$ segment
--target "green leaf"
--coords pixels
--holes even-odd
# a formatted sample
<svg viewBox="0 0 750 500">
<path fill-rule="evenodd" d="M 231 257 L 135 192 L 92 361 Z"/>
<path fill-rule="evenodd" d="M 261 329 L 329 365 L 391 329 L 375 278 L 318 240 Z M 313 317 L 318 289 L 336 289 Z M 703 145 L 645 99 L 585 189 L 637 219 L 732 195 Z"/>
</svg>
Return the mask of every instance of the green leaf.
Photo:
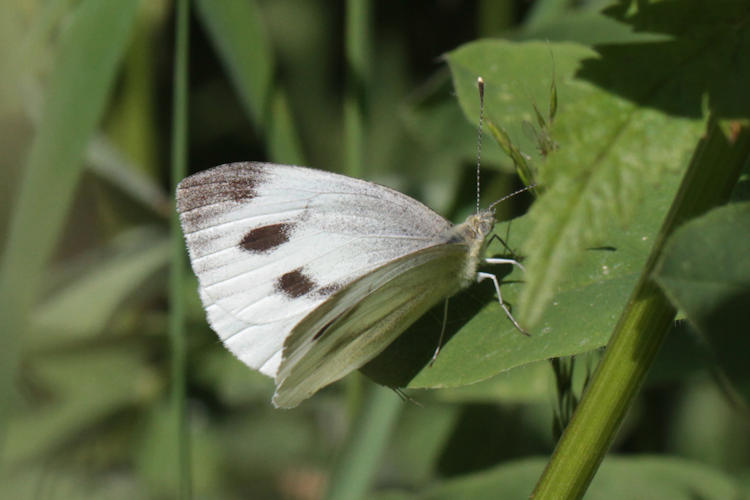
<svg viewBox="0 0 750 500">
<path fill-rule="evenodd" d="M 542 40 L 575 42 L 590 45 L 609 43 L 662 41 L 667 40 L 668 36 L 663 34 L 634 31 L 632 27 L 600 12 L 601 6 L 589 3 L 581 5 L 572 12 L 552 18 L 544 19 L 540 22 L 527 23 L 517 34 L 517 40 Z"/>
<path fill-rule="evenodd" d="M 681 176 L 676 172 L 669 172 L 637 209 L 629 226 L 612 225 L 602 238 L 603 245 L 584 250 L 584 259 L 572 266 L 562 281 L 555 286 L 551 306 L 544 311 L 537 327 L 533 328 L 529 337 L 520 334 L 510 322 L 498 304 L 491 283 L 478 284 L 450 299 L 445 342 L 434 365 L 430 366 L 429 361 L 437 345 L 443 317 L 443 306 L 439 305 L 419 320 L 380 355 L 363 368 L 364 373 L 379 383 L 416 388 L 436 388 L 455 387 L 475 383 L 512 368 L 553 357 L 579 354 L 604 346 L 638 278 L 661 222 L 661 214 L 665 213 L 676 191 Z M 486 269 L 499 274 L 504 301 L 515 310 L 525 277 L 521 271 L 504 266 L 493 266 Z M 519 248 L 529 236 L 531 228 L 528 215 L 497 225 L 495 231 L 514 249 Z"/>
<path fill-rule="evenodd" d="M 485 113 L 495 123 L 504 127 L 514 144 L 523 152 L 539 160 L 534 138 L 525 133 L 523 122 L 536 122 L 534 107 L 535 103 L 540 109 L 546 109 L 550 99 L 550 87 L 555 77 L 560 111 L 588 96 L 587 90 L 574 80 L 574 75 L 582 60 L 595 56 L 595 52 L 587 47 L 573 43 L 513 42 L 496 40 L 474 42 L 462 46 L 446 55 L 452 75 L 454 86 L 462 109 L 471 124 L 478 124 L 479 112 L 476 78 L 482 76 L 485 82 Z"/>
<path fill-rule="evenodd" d="M 685 224 L 674 233 L 666 245 L 654 277 L 674 305 L 682 311 L 708 342 L 720 365 L 741 390 L 747 401 L 750 401 L 750 373 L 747 368 L 746 354 L 750 351 L 750 338 L 747 334 L 748 307 L 750 302 L 750 202 L 743 202 L 718 208 Z"/>
<path fill-rule="evenodd" d="M 398 424 L 389 440 L 389 448 L 387 456 L 390 479 L 415 488 L 425 484 L 432 479 L 441 457 L 460 417 L 462 409 L 460 405 L 440 404 L 429 403 L 422 406 L 408 404 L 399 417 Z M 418 395 L 417 400 L 421 399 Z"/>
<path fill-rule="evenodd" d="M 501 373 L 486 380 L 473 384 L 434 392 L 434 398 L 440 401 L 456 403 L 483 403 L 490 404 L 500 401 L 504 403 L 529 404 L 541 403 L 546 406 L 550 403 L 550 395 L 556 392 L 556 383 L 553 371 L 549 362 L 545 360 L 526 364 Z M 586 379 L 599 357 L 598 351 L 593 351 L 589 353 L 583 353 L 575 358 L 573 385 L 575 392 L 580 393 Z"/>
<path fill-rule="evenodd" d="M 134 200 L 137 204 L 148 208 L 161 216 L 171 215 L 173 208 L 173 203 L 171 198 L 155 178 L 149 176 L 131 162 L 125 159 L 122 153 L 104 135 L 100 134 L 92 138 L 86 152 L 86 160 L 89 171 L 95 174 Z"/>
<path fill-rule="evenodd" d="M 47 356 L 32 358 L 26 366 L 26 377 L 31 378 L 37 393 L 32 405 L 18 410 L 11 423 L 6 441 L 5 456 L 12 461 L 34 458 L 41 454 L 59 452 L 86 440 L 85 430 L 102 424 L 107 418 L 144 400 L 144 396 L 154 396 L 160 384 L 155 374 L 147 364 L 144 349 L 134 344 L 115 343 L 99 348 L 54 353 Z"/>
<path fill-rule="evenodd" d="M 302 165 L 302 154 L 289 104 L 283 92 L 272 86 L 275 62 L 271 45 L 259 7 L 254 1 L 236 0 L 217 2 L 198 0 L 196 4 L 197 12 L 243 103 L 246 112 L 254 124 L 266 135 L 272 161 Z"/>
<path fill-rule="evenodd" d="M 74 280 L 50 296 L 41 304 L 33 318 L 33 327 L 40 332 L 34 343 L 35 347 L 52 342 L 59 342 L 62 337 L 68 340 L 79 339 L 103 333 L 109 321 L 127 298 L 131 296 L 145 281 L 168 263 L 170 252 L 169 241 L 149 231 L 141 232 L 123 237 L 119 248 L 114 249 L 113 255 L 88 263 L 85 271 L 76 274 Z"/>
<path fill-rule="evenodd" d="M 272 50 L 256 2 L 236 0 L 217 2 L 198 0 L 196 4 L 196 11 L 239 93 L 249 116 L 257 126 L 264 122 L 263 117 L 270 100 L 274 61 Z"/>
<path fill-rule="evenodd" d="M 638 205 L 649 192 L 647 186 L 660 180 L 667 171 L 682 167 L 701 131 L 701 121 L 697 119 L 676 118 L 654 109 L 637 105 L 590 84 L 579 76 L 580 68 L 591 61 L 599 61 L 594 52 L 585 47 L 574 44 L 511 43 L 500 41 L 469 43 L 448 56 L 461 103 L 467 115 L 473 115 L 470 94 L 480 73 L 486 81 L 487 112 L 494 122 L 504 125 L 516 145 L 537 162 L 538 179 L 546 190 L 530 211 L 529 223 L 534 227 L 522 247 L 528 271 L 525 285 L 517 306 L 521 324 L 530 327 L 536 325 L 554 295 L 556 287 L 587 247 L 605 244 L 606 229 L 630 219 Z M 534 122 L 533 105 L 550 100 L 549 86 L 552 78 L 552 57 L 559 103 L 558 112 L 550 132 L 559 149 L 543 158 L 532 155 L 534 143 L 517 131 L 523 121 Z"/>
<path fill-rule="evenodd" d="M 84 150 L 105 108 L 120 61 L 127 47 L 139 2 L 135 0 L 113 2 L 106 0 L 89 0 L 78 5 L 64 30 L 55 68 L 50 77 L 44 112 L 31 148 L 14 208 L 0 272 L 0 314 L 4 333 L 0 347 L 0 408 L 7 408 L 6 400 L 21 338 L 27 328 L 28 314 L 32 307 L 48 261 L 60 234 L 82 170 Z M 0 433 L 3 426 L 4 412 L 0 410 Z"/>
<path fill-rule="evenodd" d="M 718 119 L 749 117 L 750 113 L 750 96 L 747 91 L 747 83 L 750 79 L 750 62 L 737 55 L 746 53 L 750 48 L 750 4 L 744 0 L 721 0 L 707 4 L 701 0 L 650 2 L 619 2 L 604 11 L 606 15 L 632 26 L 635 31 L 667 35 L 671 39 L 646 43 L 629 43 L 597 46 L 601 58 L 585 61 L 578 76 L 640 105 L 655 107 L 667 113 L 682 116 L 701 117 L 705 101 Z"/>
<path fill-rule="evenodd" d="M 707 366 L 707 359 L 705 347 L 700 340 L 694 328 L 684 318 L 674 322 L 655 361 L 653 366 L 649 369 L 647 383 L 652 386 L 663 386 L 685 381 L 689 382 L 701 374 L 705 374 Z"/>
<path fill-rule="evenodd" d="M 446 389 L 435 392 L 435 398 L 441 401 L 456 403 L 491 403 L 499 401 L 506 403 L 520 403 L 549 402 L 550 394 L 554 393 L 554 382 L 552 373 L 549 363 L 545 361 L 540 361 L 519 366 L 478 383 L 455 388 Z"/>
<path fill-rule="evenodd" d="M 352 423 L 344 447 L 340 451 L 330 477 L 325 496 L 325 500 L 354 499 L 364 498 L 373 481 L 386 448 L 394 426 L 403 407 L 402 403 L 395 394 L 385 388 L 371 384 L 364 402 Z"/>
<path fill-rule="evenodd" d="M 172 442 L 174 433 L 174 411 L 161 401 L 148 407 L 149 411 L 142 416 L 138 435 L 139 439 L 133 442 L 133 455 L 134 468 L 141 487 L 148 491 L 136 496 L 143 498 L 175 498 L 175 492 L 180 490 L 180 479 L 177 467 L 169 467 L 165 465 L 179 462 L 178 449 Z M 222 447 L 215 427 L 207 427 L 199 430 L 192 428 L 189 437 L 190 444 L 191 482 L 192 492 L 195 497 L 207 496 L 212 497 L 219 497 L 216 492 L 226 484 L 225 474 L 226 470 L 222 462 L 226 452 Z"/>
<path fill-rule="evenodd" d="M 724 122 L 710 118 L 706 131 L 696 147 L 678 191 L 655 239 L 646 264 L 626 306 L 620 316 L 603 357 L 594 374 L 533 493 L 536 498 L 578 498 L 583 496 L 612 442 L 636 396 L 676 316 L 676 310 L 651 278 L 657 260 L 663 249 L 667 237 L 683 222 L 727 201 L 733 187 L 738 181 L 743 165 L 747 163 L 750 150 L 750 129 L 742 122 Z"/>
</svg>

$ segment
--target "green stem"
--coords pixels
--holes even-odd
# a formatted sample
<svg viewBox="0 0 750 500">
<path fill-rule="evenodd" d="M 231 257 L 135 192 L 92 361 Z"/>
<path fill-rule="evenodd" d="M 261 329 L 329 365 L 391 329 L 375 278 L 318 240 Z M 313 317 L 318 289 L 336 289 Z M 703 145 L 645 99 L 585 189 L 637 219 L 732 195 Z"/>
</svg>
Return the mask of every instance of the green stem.
<svg viewBox="0 0 750 500">
<path fill-rule="evenodd" d="M 351 414 L 356 414 L 343 449 L 332 472 L 326 498 L 331 500 L 363 498 L 368 491 L 398 416 L 401 402 L 392 391 L 368 383 L 371 388 L 366 394 L 364 404 L 359 405 L 359 413 L 354 409 Z M 371 6 L 369 0 L 346 0 L 346 36 L 347 90 L 344 107 L 346 159 L 345 164 L 346 174 L 362 178 L 364 154 L 364 132 L 366 116 L 366 98 L 369 81 L 370 45 L 370 20 Z M 350 399 L 355 405 L 359 403 L 361 385 L 355 380 L 350 381 Z"/>
<path fill-rule="evenodd" d="M 69 18 L 61 37 L 54 68 L 45 91 L 44 110 L 29 151 L 10 216 L 8 232 L 0 259 L 0 442 L 5 431 L 12 403 L 13 382 L 21 351 L 21 343 L 30 331 L 30 316 L 37 299 L 37 294 L 47 274 L 46 268 L 62 232 L 84 167 L 83 159 L 86 148 L 107 106 L 120 63 L 130 40 L 139 0 L 113 2 L 106 0 L 90 0 L 78 3 Z"/>
<path fill-rule="evenodd" d="M 325 499 L 330 500 L 353 500 L 365 498 L 377 470 L 393 429 L 404 403 L 392 390 L 370 383 L 365 403 L 354 421 L 344 446 L 337 459 L 337 463 L 332 473 L 328 490 Z"/>
<path fill-rule="evenodd" d="M 345 164 L 346 174 L 355 177 L 362 177 L 364 153 L 364 133 L 366 109 L 366 91 L 369 81 L 370 41 L 370 16 L 371 8 L 369 0 L 347 0 L 346 13 L 346 46 L 347 76 L 347 92 L 344 105 L 346 159 Z"/>
<path fill-rule="evenodd" d="M 179 482 L 179 498 L 191 498 L 190 450 L 188 427 L 186 417 L 186 354 L 185 329 L 185 308 L 183 290 L 184 275 L 186 264 L 185 249 L 177 215 L 174 211 L 171 220 L 171 230 L 173 249 L 169 278 L 170 300 L 169 331 L 171 354 L 171 407 L 174 420 L 176 455 L 179 461 L 176 465 Z M 188 98 L 189 9 L 190 5 L 188 0 L 177 0 L 176 8 L 175 61 L 173 77 L 173 93 L 171 163 L 172 186 L 187 175 L 187 138 L 188 120 L 187 116 Z"/>
<path fill-rule="evenodd" d="M 706 135 L 699 143 L 674 201 L 658 235 L 642 275 L 615 329 L 606 351 L 568 427 L 565 431 L 532 495 L 533 499 L 573 499 L 582 497 L 607 451 L 627 411 L 639 390 L 677 312 L 652 279 L 651 274 L 668 236 L 683 222 L 727 201 L 750 152 L 750 130 L 747 123 L 718 121 L 710 118 Z"/>
</svg>

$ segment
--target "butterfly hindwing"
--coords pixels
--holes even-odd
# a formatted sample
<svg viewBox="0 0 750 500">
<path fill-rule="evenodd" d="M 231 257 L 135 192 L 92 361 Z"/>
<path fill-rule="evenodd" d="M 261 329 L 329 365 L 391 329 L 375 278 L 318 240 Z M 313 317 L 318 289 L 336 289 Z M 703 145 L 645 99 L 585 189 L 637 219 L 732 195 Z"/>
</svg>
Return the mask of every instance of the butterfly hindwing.
<svg viewBox="0 0 750 500">
<path fill-rule="evenodd" d="M 352 283 L 376 269 L 403 257 L 443 242 L 452 224 L 414 199 L 383 186 L 327 172 L 293 166 L 248 162 L 223 165 L 191 176 L 180 183 L 177 193 L 178 209 L 193 268 L 198 277 L 200 292 L 211 325 L 228 348 L 246 364 L 270 376 L 276 376 L 285 340 L 301 320 L 338 293 L 351 297 L 353 292 L 341 293 Z"/>
<path fill-rule="evenodd" d="M 339 379 L 351 371 L 359 368 L 379 354 L 411 324 L 433 306 L 459 290 L 463 285 L 459 278 L 466 263 L 467 245 L 456 243 L 430 247 L 388 263 L 360 278 L 333 296 L 307 316 L 295 327 L 285 343 L 283 358 L 277 377 L 277 389 L 273 402 L 278 407 L 293 407 L 323 387 Z"/>
</svg>

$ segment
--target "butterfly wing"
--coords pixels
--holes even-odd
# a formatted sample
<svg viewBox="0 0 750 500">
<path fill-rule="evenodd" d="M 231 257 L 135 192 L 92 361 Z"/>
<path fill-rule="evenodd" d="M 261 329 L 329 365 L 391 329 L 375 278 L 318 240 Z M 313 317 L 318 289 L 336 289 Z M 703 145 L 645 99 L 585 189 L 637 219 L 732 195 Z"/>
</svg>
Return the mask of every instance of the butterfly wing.
<svg viewBox="0 0 750 500">
<path fill-rule="evenodd" d="M 276 406 L 286 408 L 294 407 L 320 389 L 362 366 L 380 353 L 417 319 L 433 306 L 459 290 L 463 284 L 460 278 L 468 256 L 467 245 L 459 243 L 450 243 L 427 248 L 388 263 L 357 280 L 331 297 L 307 316 L 295 327 L 285 343 L 283 359 L 276 378 L 277 389 L 273 401 Z"/>
<path fill-rule="evenodd" d="M 334 294 L 359 278 L 389 262 L 440 242 L 451 226 L 449 222 L 416 200 L 383 186 L 327 172 L 293 166 L 249 162 L 223 165 L 198 173 L 182 181 L 177 188 L 177 206 L 193 269 L 198 278 L 200 295 L 206 309 L 209 322 L 227 347 L 247 365 L 273 377 L 277 372 L 284 342 L 296 324 Z"/>
</svg>

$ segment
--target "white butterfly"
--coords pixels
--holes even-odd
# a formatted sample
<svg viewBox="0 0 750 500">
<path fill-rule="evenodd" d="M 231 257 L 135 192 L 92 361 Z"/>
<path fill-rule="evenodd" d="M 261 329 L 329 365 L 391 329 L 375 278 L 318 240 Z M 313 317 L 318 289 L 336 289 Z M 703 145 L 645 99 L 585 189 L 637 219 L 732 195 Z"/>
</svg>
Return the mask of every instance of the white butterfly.
<svg viewBox="0 0 750 500">
<path fill-rule="evenodd" d="M 227 348 L 247 365 L 275 379 L 274 406 L 290 408 L 374 358 L 430 308 L 476 281 L 493 280 L 499 301 L 510 319 L 519 327 L 502 301 L 496 276 L 476 270 L 480 263 L 521 265 L 513 259 L 482 259 L 486 239 L 495 225 L 493 207 L 469 216 L 464 224 L 454 225 L 418 201 L 387 187 L 332 173 L 294 166 L 250 162 L 220 165 L 184 179 L 177 188 L 177 205 L 192 265 L 199 281 L 199 290 L 209 321 Z"/>
</svg>

